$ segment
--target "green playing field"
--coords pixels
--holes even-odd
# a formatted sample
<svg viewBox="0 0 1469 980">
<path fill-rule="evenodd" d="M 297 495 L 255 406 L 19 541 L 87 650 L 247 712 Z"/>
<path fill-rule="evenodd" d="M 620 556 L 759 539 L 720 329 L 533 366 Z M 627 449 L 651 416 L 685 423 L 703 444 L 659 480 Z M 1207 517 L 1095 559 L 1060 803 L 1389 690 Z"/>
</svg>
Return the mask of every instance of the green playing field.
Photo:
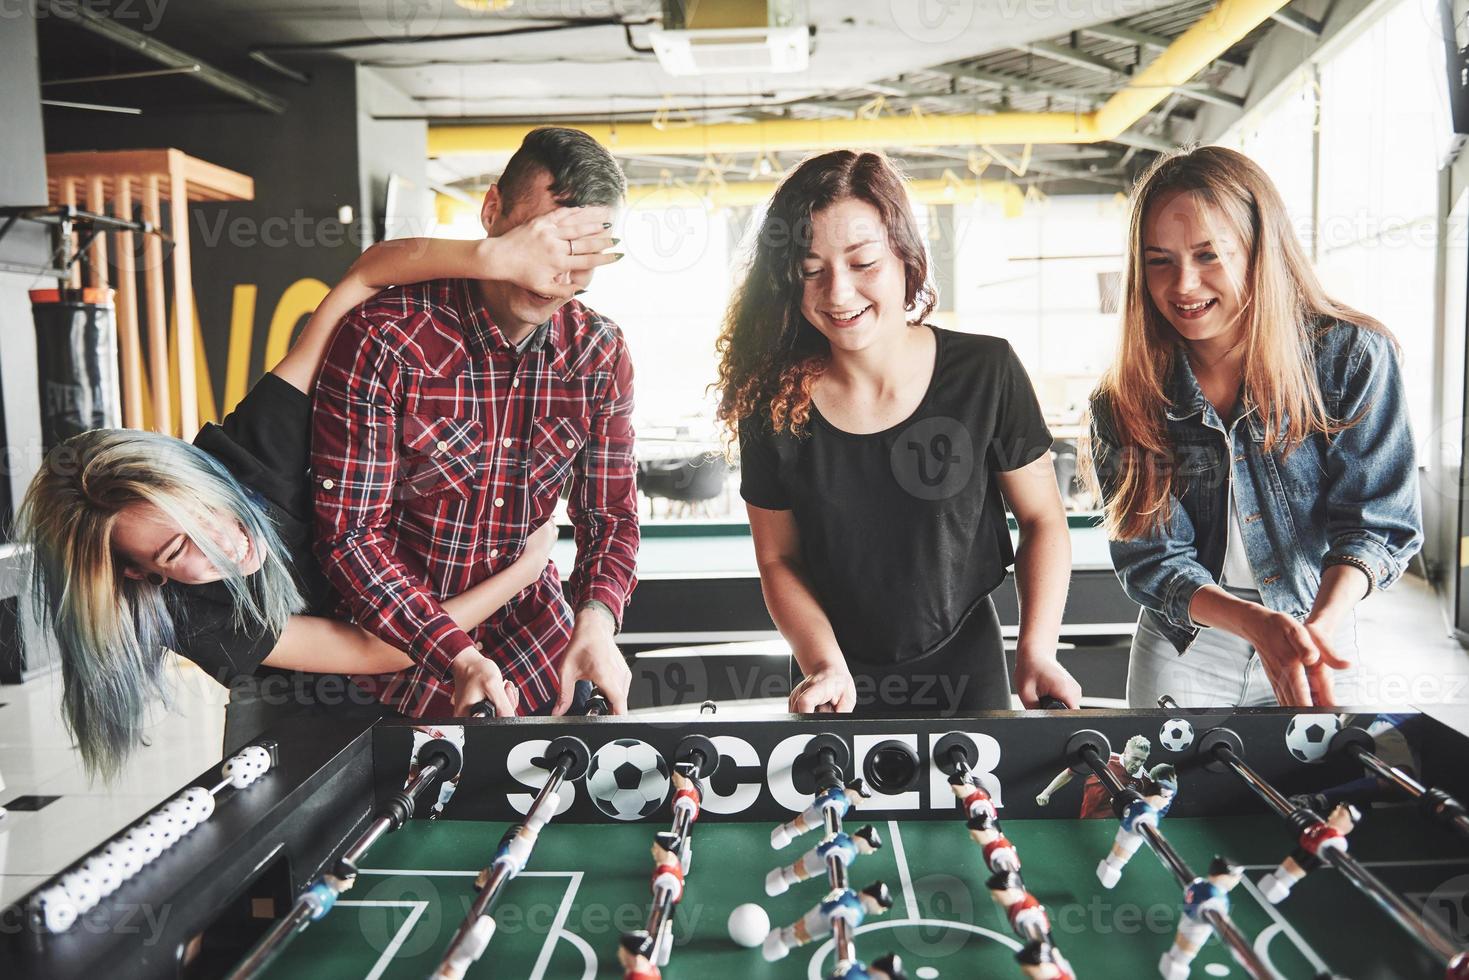
<svg viewBox="0 0 1469 980">
<path fill-rule="evenodd" d="M 492 855 L 504 827 L 463 821 L 415 822 L 376 845 L 357 884 L 331 914 L 298 938 L 270 973 L 270 978 L 427 977 L 472 900 L 474 875 Z M 527 870 L 509 884 L 496 908 L 497 932 L 469 977 L 564 978 L 621 977 L 615 953 L 620 932 L 642 927 L 648 910 L 651 836 L 661 825 L 549 825 Z M 1309 978 L 1326 967 L 1358 980 L 1441 976 L 1388 918 L 1329 868 L 1312 875 L 1278 910 L 1267 906 L 1252 884 L 1290 849 L 1289 829 L 1275 817 L 1165 820 L 1164 833 L 1198 874 L 1215 853 L 1225 853 L 1251 868 L 1232 896 L 1232 916 L 1284 978 Z M 1020 945 L 986 891 L 981 856 L 957 819 L 953 821 L 877 822 L 886 847 L 854 863 L 853 885 L 884 879 L 895 896 L 892 910 L 858 929 L 857 953 L 868 961 L 890 950 L 899 953 L 911 978 L 1021 977 L 1012 955 Z M 1055 939 L 1081 980 L 1153 978 L 1177 924 L 1180 888 L 1144 846 L 1112 892 L 1101 889 L 1092 870 L 1111 844 L 1117 825 L 1111 820 L 1008 820 L 1004 829 L 1019 851 L 1026 885 L 1049 910 Z M 735 905 L 755 901 L 767 909 L 774 925 L 787 924 L 812 907 L 827 889 L 811 880 L 772 900 L 763 893 L 764 874 L 816 842 L 811 834 L 778 853 L 768 846 L 768 825 L 699 823 L 695 829 L 692 867 L 677 917 L 676 943 L 665 978 L 821 978 L 829 968 L 830 943 L 796 949 L 783 962 L 766 963 L 757 949 L 742 949 L 729 940 L 725 921 Z M 1374 810 L 1353 835 L 1352 851 L 1401 894 L 1446 916 L 1464 911 L 1469 879 L 1469 854 L 1408 810 Z M 1220 942 L 1212 939 L 1195 962 L 1194 977 L 1244 977 Z"/>
</svg>

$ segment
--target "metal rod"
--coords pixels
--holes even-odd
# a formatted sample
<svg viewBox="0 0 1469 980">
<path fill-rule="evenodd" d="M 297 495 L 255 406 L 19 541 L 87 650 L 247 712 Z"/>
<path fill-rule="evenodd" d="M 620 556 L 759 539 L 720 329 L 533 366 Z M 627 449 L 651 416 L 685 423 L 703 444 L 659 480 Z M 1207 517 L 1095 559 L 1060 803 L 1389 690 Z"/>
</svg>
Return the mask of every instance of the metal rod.
<svg viewBox="0 0 1469 980">
<path fill-rule="evenodd" d="M 836 965 L 855 962 L 856 958 L 854 938 L 845 919 L 835 917 L 832 921 L 832 932 Z M 828 855 L 826 860 L 829 883 L 832 889 L 844 889 L 848 887 L 847 868 L 835 853 Z M 834 807 L 827 807 L 822 810 L 826 837 L 830 837 L 842 831 L 842 819 Z"/>
<path fill-rule="evenodd" d="M 558 791 L 563 781 L 569 765 L 569 759 L 564 755 L 552 770 L 548 779 L 536 797 L 527 815 L 525 823 L 531 823 L 534 817 L 544 806 L 546 799 L 552 794 Z M 470 908 L 470 914 L 465 919 L 472 924 L 472 919 L 482 916 L 497 896 L 498 887 L 509 879 L 502 876 L 497 880 L 493 880 L 492 884 L 483 889 Z M 496 878 L 492 871 L 492 879 Z"/>
<path fill-rule="evenodd" d="M 310 921 L 312 909 L 306 900 L 308 892 L 297 898 L 289 912 L 266 933 L 240 962 L 228 976 L 226 980 L 242 980 L 257 976 L 276 959 L 294 937 L 306 928 Z"/>
<path fill-rule="evenodd" d="M 433 976 L 461 977 L 469 962 L 476 960 L 483 949 L 475 951 L 467 961 L 456 963 L 461 958 L 460 953 L 481 920 L 486 916 L 506 884 L 515 877 L 517 871 L 506 861 L 497 860 L 491 867 L 488 879 L 476 897 L 464 919 L 452 938 L 435 971 Z M 547 779 L 535 797 L 521 826 L 541 827 L 549 822 L 550 816 L 542 820 L 537 820 L 549 801 L 559 790 L 574 760 L 570 752 L 562 752 L 550 770 Z"/>
<path fill-rule="evenodd" d="M 1337 869 L 1356 887 L 1375 902 L 1406 931 L 1436 955 L 1451 963 L 1464 952 L 1436 920 L 1426 920 L 1417 915 L 1409 904 L 1374 875 L 1346 850 L 1323 847 L 1317 855 L 1323 862 Z M 1294 826 L 1324 823 L 1323 818 L 1308 809 L 1296 807 L 1267 781 L 1257 773 L 1227 745 L 1216 745 L 1213 751 L 1214 758 L 1222 763 L 1264 801 L 1268 807 Z"/>
<path fill-rule="evenodd" d="M 1205 912 L 1205 917 L 1221 940 L 1230 950 L 1237 962 L 1256 980 L 1279 980 L 1279 976 L 1255 951 L 1253 947 L 1227 914 L 1216 910 Z M 1181 886 L 1186 887 L 1197 877 L 1156 826 L 1141 824 L 1139 831 L 1162 864 L 1170 871 Z M 1113 798 L 1125 791 L 1123 786 L 1092 747 L 1084 746 L 1079 753 L 1082 760 L 1090 767 Z"/>
<path fill-rule="evenodd" d="M 247 955 L 228 976 L 229 980 L 248 980 L 259 975 L 310 923 L 329 912 L 340 894 L 350 888 L 352 880 L 325 873 L 298 895 L 289 912 L 258 940 Z M 377 816 L 343 853 L 336 865 L 354 869 L 366 852 L 385 834 L 399 825 L 393 814 L 385 812 Z M 401 793 L 412 800 L 442 772 L 447 761 L 441 753 L 433 753 L 421 766 Z"/>
<path fill-rule="evenodd" d="M 104 81 L 115 81 L 183 74 L 197 73 L 201 68 L 196 64 L 178 67 L 74 77 L 41 81 L 41 87 L 88 83 Z"/>
<path fill-rule="evenodd" d="M 137 107 L 123 106 L 52 99 L 41 99 L 40 104 L 44 106 L 106 112 L 131 115 L 141 115 L 143 110 Z"/>
<path fill-rule="evenodd" d="M 1383 760 L 1360 744 L 1348 743 L 1348 750 L 1362 765 L 1380 777 L 1394 784 L 1406 793 L 1422 803 L 1431 804 L 1430 813 L 1462 836 L 1469 837 L 1469 816 L 1459 802 L 1441 790 L 1436 791 L 1420 783 L 1407 773 Z"/>
<path fill-rule="evenodd" d="M 277 114 L 284 112 L 288 103 L 274 94 L 218 69 L 175 48 L 146 33 L 134 30 L 114 20 L 101 10 L 91 9 L 87 4 L 57 0 L 48 0 L 46 6 L 53 17 L 73 24 L 166 67 L 177 68 L 192 67 L 203 83 L 256 107 Z"/>
</svg>

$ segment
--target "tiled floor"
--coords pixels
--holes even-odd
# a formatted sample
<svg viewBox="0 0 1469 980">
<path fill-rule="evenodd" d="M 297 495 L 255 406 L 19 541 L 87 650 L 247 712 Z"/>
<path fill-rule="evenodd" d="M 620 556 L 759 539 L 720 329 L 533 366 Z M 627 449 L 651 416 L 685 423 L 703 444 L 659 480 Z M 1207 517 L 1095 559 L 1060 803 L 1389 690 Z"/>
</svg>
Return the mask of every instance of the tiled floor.
<svg viewBox="0 0 1469 980">
<path fill-rule="evenodd" d="M 84 854 L 87 850 L 164 799 L 220 759 L 226 692 L 186 662 L 171 672 L 175 711 L 155 710 L 147 730 L 147 745 L 139 750 L 111 785 L 89 779 L 64 727 L 59 711 L 61 683 L 59 674 L 42 677 L 18 686 L 0 686 L 0 806 L 23 795 L 54 796 L 58 799 L 34 811 L 11 810 L 0 823 L 0 905 L 10 901 Z"/>
<path fill-rule="evenodd" d="M 184 665 L 174 669 L 175 711 L 157 711 L 148 730 L 149 745 L 137 752 L 123 773 L 109 786 L 87 779 L 59 717 L 60 678 L 47 676 L 16 687 L 0 687 L 0 805 L 26 795 L 58 797 L 36 811 L 13 811 L 0 822 L 0 905 L 21 895 L 220 760 L 225 693 L 192 667 Z M 1450 638 L 1435 597 L 1421 580 L 1407 578 L 1391 592 L 1371 598 L 1359 611 L 1359 647 L 1384 669 L 1379 706 L 1441 704 L 1433 713 L 1452 717 L 1456 723 L 1469 725 L 1469 655 Z M 721 715 L 770 707 L 753 703 L 721 705 Z"/>
</svg>

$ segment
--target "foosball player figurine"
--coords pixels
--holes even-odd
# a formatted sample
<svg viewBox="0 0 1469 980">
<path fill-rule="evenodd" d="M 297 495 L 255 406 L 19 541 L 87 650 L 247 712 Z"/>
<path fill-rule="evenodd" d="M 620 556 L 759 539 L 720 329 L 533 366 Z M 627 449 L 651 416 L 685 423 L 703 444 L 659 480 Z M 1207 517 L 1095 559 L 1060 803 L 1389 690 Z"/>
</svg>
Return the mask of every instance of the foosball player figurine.
<svg viewBox="0 0 1469 980">
<path fill-rule="evenodd" d="M 827 857 L 834 854 L 844 867 L 850 867 L 856 856 L 870 854 L 882 848 L 883 842 L 876 828 L 871 825 L 866 825 L 849 835 L 844 831 L 826 837 L 791 865 L 774 869 L 768 873 L 765 883 L 766 894 L 773 896 L 782 894 L 795 884 L 813 877 L 827 874 Z"/>
<path fill-rule="evenodd" d="M 508 865 L 512 873 L 512 877 L 519 874 L 525 867 L 535 845 L 539 832 L 539 827 L 528 824 L 515 825 L 508 829 L 502 838 L 490 865 L 480 871 L 474 882 L 475 890 L 481 890 L 487 885 L 494 868 L 499 865 Z"/>
<path fill-rule="evenodd" d="M 1213 930 L 1213 926 L 1205 917 L 1211 911 L 1227 914 L 1230 906 L 1228 894 L 1238 883 L 1243 872 L 1242 867 L 1228 858 L 1216 856 L 1210 863 L 1207 878 L 1196 878 L 1185 887 L 1183 895 L 1183 912 L 1173 945 L 1160 959 L 1159 970 L 1163 980 L 1185 980 L 1189 975 L 1192 961 Z"/>
<path fill-rule="evenodd" d="M 811 806 L 791 820 L 776 827 L 771 834 L 771 846 L 776 849 L 783 848 L 797 837 L 813 829 L 824 826 L 824 814 L 827 809 L 835 810 L 838 817 L 845 817 L 848 811 L 863 799 L 870 798 L 871 794 L 862 779 L 857 778 L 843 786 L 832 786 L 817 794 Z"/>
<path fill-rule="evenodd" d="M 1119 827 L 1109 854 L 1097 866 L 1097 876 L 1103 887 L 1111 889 L 1119 882 L 1122 870 L 1137 851 L 1143 840 L 1142 829 L 1145 825 L 1156 827 L 1167 813 L 1177 790 L 1176 770 L 1169 764 L 1160 764 L 1149 773 L 1142 792 L 1130 789 L 1119 795 L 1115 803 L 1119 804 Z"/>
<path fill-rule="evenodd" d="M 775 961 L 784 958 L 792 948 L 825 938 L 832 933 L 834 920 L 842 919 L 853 932 L 870 915 L 880 915 L 890 909 L 894 900 L 886 884 L 878 880 L 858 892 L 849 888 L 831 890 L 820 903 L 791 925 L 770 931 L 763 945 L 763 954 L 766 960 Z"/>
<path fill-rule="evenodd" d="M 901 961 L 896 954 L 889 953 L 873 962 L 869 967 L 859 962 L 853 962 L 841 965 L 829 976 L 828 980 L 908 980 L 907 975 L 902 969 Z"/>
<path fill-rule="evenodd" d="M 1006 915 L 1013 931 L 1024 939 L 1049 937 L 1050 925 L 1048 914 L 1044 907 L 1026 888 L 1020 875 L 1013 871 L 1002 871 L 994 874 L 986 881 L 986 885 L 996 903 Z"/>
<path fill-rule="evenodd" d="M 653 937 L 643 929 L 622 934 L 619 942 L 618 959 L 624 971 L 623 980 L 661 980 L 661 972 L 653 961 L 655 943 Z"/>
<path fill-rule="evenodd" d="M 1047 941 L 1036 939 L 1026 943 L 1015 957 L 1024 975 L 1032 980 L 1076 980 L 1069 964 L 1057 948 Z"/>
<path fill-rule="evenodd" d="M 994 873 L 1019 871 L 1021 866 L 1017 851 L 1013 845 L 998 829 L 998 822 L 992 815 L 982 812 L 977 816 L 970 818 L 966 825 L 973 840 L 981 847 L 984 861 L 989 870 Z"/>
<path fill-rule="evenodd" d="M 702 805 L 703 787 L 695 775 L 695 767 L 691 762 L 675 763 L 672 769 L 671 779 L 674 790 L 672 808 L 675 820 L 681 812 L 688 811 L 687 827 L 698 820 Z M 690 867 L 692 854 L 692 839 L 686 838 L 680 857 L 684 874 L 688 873 Z"/>
<path fill-rule="evenodd" d="M 655 865 L 651 881 L 653 894 L 656 899 L 661 889 L 669 890 L 672 902 L 676 904 L 681 900 L 684 883 L 684 874 L 681 856 L 682 843 L 677 835 L 671 832 L 656 832 L 651 850 Z"/>
<path fill-rule="evenodd" d="M 952 791 L 964 810 L 967 819 L 974 818 L 985 812 L 993 819 L 997 820 L 997 812 L 989 793 L 970 775 L 961 771 L 957 771 L 947 778 Z"/>
<path fill-rule="evenodd" d="M 1298 841 L 1298 845 L 1275 870 L 1260 880 L 1259 887 L 1266 898 L 1272 905 L 1279 904 L 1287 898 L 1295 886 L 1308 874 L 1323 865 L 1322 851 L 1332 849 L 1347 850 L 1347 836 L 1361 819 L 1361 812 L 1350 803 L 1341 803 L 1334 808 L 1324 822 L 1315 822 L 1306 827 Z"/>
</svg>

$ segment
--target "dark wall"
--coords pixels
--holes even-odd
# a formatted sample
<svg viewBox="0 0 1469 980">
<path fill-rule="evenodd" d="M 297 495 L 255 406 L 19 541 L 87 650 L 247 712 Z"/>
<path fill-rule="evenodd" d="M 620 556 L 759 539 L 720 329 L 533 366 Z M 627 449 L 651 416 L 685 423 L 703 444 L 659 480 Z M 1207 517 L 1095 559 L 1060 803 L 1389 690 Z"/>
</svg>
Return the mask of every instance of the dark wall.
<svg viewBox="0 0 1469 980">
<path fill-rule="evenodd" d="M 294 328 L 319 298 L 304 279 L 333 284 L 361 251 L 356 67 L 342 60 L 310 64 L 311 84 L 262 82 L 263 86 L 289 100 L 288 110 L 278 115 L 244 106 L 150 109 L 141 117 L 47 109 L 47 151 L 171 147 L 254 178 L 255 201 L 196 205 L 191 208 L 191 244 L 196 300 L 216 402 L 224 402 L 227 360 L 236 303 L 249 304 L 249 285 L 256 288 L 252 315 L 240 318 L 252 331 L 247 375 L 252 380 L 261 373 L 272 320 L 282 319 Z M 349 205 L 358 221 L 344 226 L 338 219 L 338 209 Z"/>
</svg>

